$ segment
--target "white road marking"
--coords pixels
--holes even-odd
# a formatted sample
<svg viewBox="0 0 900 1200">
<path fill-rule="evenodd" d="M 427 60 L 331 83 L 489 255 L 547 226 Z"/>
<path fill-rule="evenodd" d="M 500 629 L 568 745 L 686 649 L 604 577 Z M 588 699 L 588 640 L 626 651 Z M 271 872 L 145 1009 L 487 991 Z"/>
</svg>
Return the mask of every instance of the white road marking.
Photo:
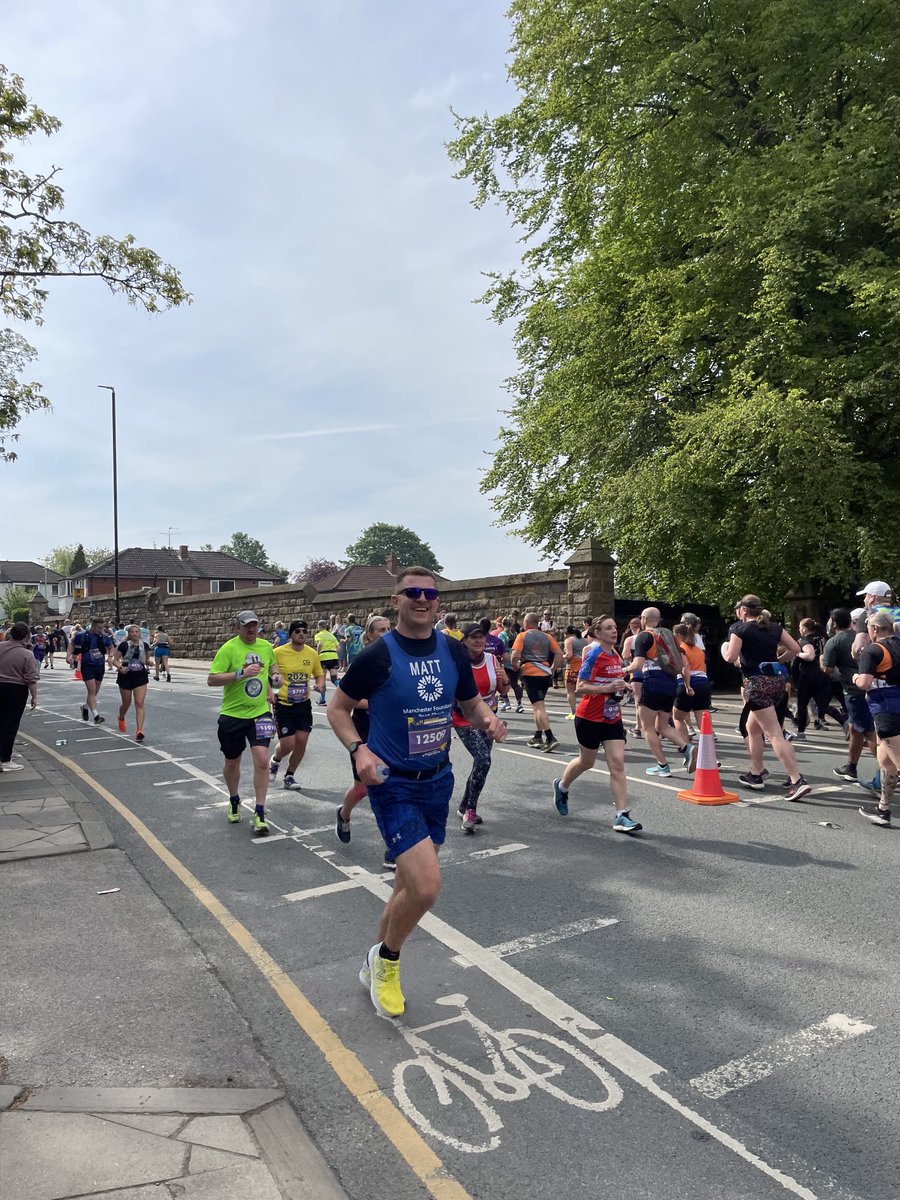
<svg viewBox="0 0 900 1200">
<path fill-rule="evenodd" d="M 85 752 L 80 757 L 85 757 L 93 755 L 126 752 L 130 751 L 133 752 L 134 748 L 133 746 L 127 746 L 125 747 Z"/>
<path fill-rule="evenodd" d="M 531 754 L 524 751 L 519 751 L 503 745 L 497 745 L 496 749 L 501 752 L 525 757 L 532 761 L 540 761 L 559 768 L 560 776 L 568 758 L 564 759 L 558 758 L 554 760 L 552 756 L 541 752 Z M 658 781 L 652 777 L 642 777 L 625 776 L 629 781 L 652 787 L 656 787 L 676 793 L 686 787 L 685 783 L 676 786 Z M 597 773 L 608 777 L 609 772 L 598 767 L 592 767 L 589 772 Z M 686 774 L 685 778 L 688 784 L 693 777 Z"/>
<path fill-rule="evenodd" d="M 251 844 L 255 846 L 270 844 L 278 841 L 290 839 L 291 835 L 284 833 L 279 833 L 277 834 L 271 834 L 263 838 L 255 838 Z"/>
<path fill-rule="evenodd" d="M 504 855 L 529 848 L 526 844 L 512 843 L 493 848 L 473 852 L 469 857 L 473 859 L 484 859 Z"/>
<path fill-rule="evenodd" d="M 359 888 L 365 886 L 362 880 L 358 878 L 354 878 L 282 895 L 282 899 L 289 902 L 294 902 L 306 899 L 318 897 Z M 378 877 L 373 876 L 373 881 L 377 881 Z"/>
<path fill-rule="evenodd" d="M 593 917 L 570 923 L 556 929 L 528 935 L 503 943 L 496 944 L 486 949 L 502 958 L 555 943 L 587 932 L 617 924 L 618 918 Z M 465 969 L 473 965 L 459 955 L 452 960 Z"/>
<path fill-rule="evenodd" d="M 179 779 L 154 782 L 152 786 L 157 787 L 172 786 L 178 784 L 183 785 L 189 782 L 198 782 L 199 780 L 189 778 L 187 779 Z M 215 807 L 210 805 L 202 807 Z"/>
<path fill-rule="evenodd" d="M 785 1036 L 749 1055 L 731 1061 L 690 1080 L 691 1085 L 710 1099 L 717 1099 L 767 1077 L 774 1072 L 817 1054 L 834 1044 L 871 1032 L 875 1027 L 840 1013 L 835 1013 L 816 1024 L 790 1035 Z"/>
</svg>

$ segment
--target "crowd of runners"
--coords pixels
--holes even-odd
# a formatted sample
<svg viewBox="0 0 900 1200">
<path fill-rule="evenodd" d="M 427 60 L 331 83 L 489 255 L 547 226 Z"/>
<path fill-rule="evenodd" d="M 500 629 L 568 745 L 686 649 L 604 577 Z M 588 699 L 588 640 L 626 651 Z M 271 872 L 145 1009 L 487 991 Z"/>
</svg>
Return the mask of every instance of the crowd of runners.
<svg viewBox="0 0 900 1200">
<path fill-rule="evenodd" d="M 558 629 L 550 611 L 517 613 L 460 625 L 456 614 L 439 612 L 440 592 L 432 572 L 411 566 L 398 575 L 391 603 L 393 622 L 381 613 L 319 621 L 312 636 L 307 621 L 278 622 L 269 637 L 251 609 L 237 614 L 237 634 L 218 648 L 207 683 L 223 691 L 217 730 L 228 793 L 227 821 L 242 821 L 241 761 L 249 748 L 254 799 L 253 834 L 268 836 L 267 795 L 284 766 L 283 788 L 294 789 L 313 725 L 313 694 L 349 757 L 346 792 L 335 814 L 335 835 L 344 844 L 351 842 L 353 808 L 367 797 L 385 846 L 384 866 L 395 871 L 394 889 L 359 975 L 380 1015 L 394 1018 L 405 1011 L 398 964 L 402 946 L 441 890 L 438 850 L 445 838 L 454 781 L 449 751 L 454 732 L 472 761 L 457 810 L 463 834 L 471 836 L 484 821 L 478 807 L 491 767 L 493 745 L 508 737 L 501 713 L 530 706 L 535 730 L 527 745 L 548 755 L 559 748 L 546 701 L 553 688 L 564 698 L 579 750 L 552 785 L 552 802 L 561 817 L 569 816 L 570 790 L 603 751 L 616 832 L 635 836 L 643 827 L 632 815 L 625 766 L 628 736 L 641 740 L 653 759 L 645 774 L 662 779 L 673 774 L 665 743 L 674 748 L 676 770 L 695 771 L 695 723 L 712 705 L 707 646 L 699 617 L 688 612 L 669 630 L 656 607 L 648 607 L 622 631 L 611 614 Z M 833 772 L 876 793 L 858 812 L 876 826 L 889 827 L 900 762 L 900 620 L 888 583 L 875 580 L 862 589 L 858 609 L 834 609 L 824 630 L 805 619 L 796 640 L 751 593 L 740 599 L 720 657 L 741 671 L 743 705 L 737 731 L 743 739 L 749 764 L 737 778 L 746 789 L 761 790 L 773 783 L 764 761 L 767 746 L 784 771 L 783 795 L 798 803 L 812 790 L 799 769 L 793 742 L 805 739 L 812 705 L 816 729 L 831 720 L 843 728 L 847 757 Z M 120 694 L 118 728 L 123 733 L 133 704 L 137 740 L 142 740 L 149 677 L 169 679 L 169 637 L 161 626 L 152 634 L 136 621 L 112 631 L 97 617 L 85 628 L 63 629 L 67 663 L 79 667 L 86 691 L 81 717 L 100 724 L 99 693 L 106 669 L 114 671 Z M 9 683 L 5 665 L 34 653 L 34 634 L 22 623 L 0 645 L 0 692 Z M 9 769 L 11 721 L 0 721 L 0 768 Z M 874 780 L 858 779 L 859 763 L 867 751 L 878 760 Z M 30 668 L 14 728 L 35 681 Z M 336 688 L 327 701 L 327 679 Z"/>
</svg>

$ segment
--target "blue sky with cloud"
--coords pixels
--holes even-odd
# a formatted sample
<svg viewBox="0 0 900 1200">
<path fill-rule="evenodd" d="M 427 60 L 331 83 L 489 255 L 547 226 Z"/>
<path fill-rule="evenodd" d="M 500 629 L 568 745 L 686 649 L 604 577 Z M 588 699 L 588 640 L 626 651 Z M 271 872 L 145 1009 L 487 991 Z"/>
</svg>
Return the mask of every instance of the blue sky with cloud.
<svg viewBox="0 0 900 1200">
<path fill-rule="evenodd" d="M 24 77 L 30 98 L 63 120 L 61 133 L 29 145 L 20 158 L 30 167 L 60 164 L 68 216 L 95 231 L 134 235 L 178 266 L 194 305 L 152 318 L 131 308 L 96 281 L 56 281 L 42 327 L 25 331 L 41 353 L 36 371 L 56 406 L 23 422 L 16 464 L 0 467 L 1 506 L 21 518 L 5 522 L 0 558 L 37 557 L 64 541 L 111 545 L 109 404 L 97 384 L 114 383 L 119 400 L 120 544 L 163 544 L 171 524 L 173 543 L 223 542 L 238 528 L 262 540 L 274 558 L 293 568 L 312 556 L 340 557 L 362 528 L 376 520 L 407 524 L 430 542 L 451 578 L 537 568 L 536 551 L 492 524 L 493 512 L 477 488 L 508 399 L 501 383 L 514 367 L 509 329 L 498 328 L 475 300 L 486 284 L 481 272 L 512 266 L 519 248 L 502 212 L 472 209 L 470 184 L 454 180 L 444 144 L 455 133 L 448 105 L 464 113 L 506 110 L 514 98 L 504 70 L 510 33 L 503 0 L 383 0 L 271 0 L 248 7 L 233 0 L 165 0 L 133 5 L 104 0 L 53 0 L 16 8 L 5 23 L 4 62 Z"/>
</svg>

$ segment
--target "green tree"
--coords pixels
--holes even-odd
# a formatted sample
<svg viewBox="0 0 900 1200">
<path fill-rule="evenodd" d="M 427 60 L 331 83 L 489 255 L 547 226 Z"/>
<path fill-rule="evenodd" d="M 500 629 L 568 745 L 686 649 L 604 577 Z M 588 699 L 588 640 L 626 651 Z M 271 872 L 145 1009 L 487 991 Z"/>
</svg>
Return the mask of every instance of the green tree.
<svg viewBox="0 0 900 1200">
<path fill-rule="evenodd" d="M 400 566 L 418 564 L 440 573 L 443 569 L 429 544 L 421 540 L 418 535 L 405 526 L 376 522 L 367 527 L 353 544 L 346 549 L 345 565 L 356 564 L 383 565 L 390 554 L 394 553 Z"/>
<path fill-rule="evenodd" d="M 82 572 L 87 569 L 88 565 L 86 554 L 83 545 L 79 543 L 72 558 L 69 573 L 73 575 Z"/>
<path fill-rule="evenodd" d="M 505 208 L 527 244 L 519 270 L 493 277 L 485 298 L 498 321 L 513 320 L 519 369 L 508 383 L 514 402 L 483 485 L 503 522 L 552 556 L 594 533 L 617 554 L 617 585 L 636 593 L 729 602 L 746 588 L 777 602 L 800 579 L 845 585 L 870 571 L 883 578 L 900 571 L 893 516 L 900 502 L 900 411 L 896 402 L 900 353 L 900 226 L 897 219 L 900 7 L 886 2 L 817 4 L 811 0 L 723 0 L 714 5 L 676 0 L 513 0 L 511 77 L 520 94 L 514 109 L 498 117 L 460 117 L 450 156 L 476 189 L 475 204 L 496 201 Z"/>
<path fill-rule="evenodd" d="M 28 620 L 28 605 L 34 594 L 34 591 L 17 584 L 7 588 L 5 592 L 0 598 L 0 603 L 7 619 L 14 621 Z"/>
<path fill-rule="evenodd" d="M 152 313 L 190 300 L 176 271 L 151 250 L 138 245 L 131 234 L 121 239 L 92 233 L 61 217 L 64 194 L 57 181 L 58 166 L 31 175 L 15 167 L 11 146 L 40 134 L 51 135 L 59 129 L 60 121 L 29 102 L 22 79 L 0 65 L 0 313 L 15 321 L 40 323 L 48 293 L 46 285 L 49 278 L 70 276 L 100 278 L 111 290 Z M 15 427 L 26 414 L 51 405 L 40 384 L 21 377 L 37 353 L 19 332 L 0 328 L 0 461 L 16 459 L 10 446 L 17 438 Z"/>
<path fill-rule="evenodd" d="M 230 554 L 244 562 L 264 570 L 268 570 L 286 579 L 290 572 L 276 563 L 270 562 L 267 552 L 262 542 L 242 532 L 238 531 L 232 534 L 230 542 L 219 547 L 219 551 Z"/>
<path fill-rule="evenodd" d="M 86 549 L 81 545 L 67 545 L 53 548 L 42 560 L 43 565 L 54 571 L 66 576 L 71 575 L 76 553 L 80 549 L 85 561 L 78 569 L 84 570 L 111 557 L 113 553 L 107 548 L 94 548 Z"/>
</svg>

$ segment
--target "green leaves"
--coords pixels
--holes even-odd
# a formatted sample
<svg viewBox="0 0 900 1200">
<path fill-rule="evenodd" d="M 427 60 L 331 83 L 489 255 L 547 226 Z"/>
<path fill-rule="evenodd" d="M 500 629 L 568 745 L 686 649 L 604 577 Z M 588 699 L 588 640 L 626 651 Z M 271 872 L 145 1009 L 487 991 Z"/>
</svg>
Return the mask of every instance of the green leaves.
<svg viewBox="0 0 900 1200">
<path fill-rule="evenodd" d="M 501 518 L 553 557 L 593 533 L 617 553 L 619 586 L 662 596 L 731 601 L 735 587 L 780 597 L 800 578 L 845 585 L 862 571 L 866 546 L 882 545 L 880 496 L 895 496 L 900 429 L 896 400 L 900 320 L 898 55 L 900 8 L 878 0 L 866 4 L 725 0 L 713 7 L 675 0 L 515 0 L 510 75 L 520 90 L 519 104 L 503 117 L 458 118 L 460 136 L 449 148 L 459 175 L 473 179 L 476 205 L 492 199 L 505 207 L 525 238 L 522 266 L 507 277 L 494 277 L 485 298 L 498 320 L 514 320 L 519 372 L 508 382 L 513 403 L 484 484 Z"/>
<path fill-rule="evenodd" d="M 376 522 L 363 531 L 357 541 L 346 549 L 345 565 L 358 564 L 385 565 L 388 556 L 393 553 L 396 557 L 400 567 L 420 565 L 440 573 L 442 568 L 429 544 L 424 542 L 410 529 L 405 526 Z"/>
<path fill-rule="evenodd" d="M 122 295 L 132 304 L 154 313 L 191 301 L 176 270 L 150 249 L 139 246 L 132 235 L 121 239 L 94 234 L 59 216 L 63 208 L 63 193 L 57 182 L 58 166 L 33 176 L 15 168 L 10 142 L 42 133 L 49 136 L 59 128 L 61 122 L 29 103 L 22 79 L 0 65 L 0 313 L 15 320 L 41 322 L 48 291 L 45 282 L 52 277 L 75 276 L 101 279 L 111 291 Z M 37 383 L 26 384 L 19 379 L 24 364 L 36 355 L 25 339 L 9 330 L 0 330 L 0 461 L 16 458 L 9 445 L 18 436 L 11 432 L 26 413 L 50 405 Z"/>
</svg>

